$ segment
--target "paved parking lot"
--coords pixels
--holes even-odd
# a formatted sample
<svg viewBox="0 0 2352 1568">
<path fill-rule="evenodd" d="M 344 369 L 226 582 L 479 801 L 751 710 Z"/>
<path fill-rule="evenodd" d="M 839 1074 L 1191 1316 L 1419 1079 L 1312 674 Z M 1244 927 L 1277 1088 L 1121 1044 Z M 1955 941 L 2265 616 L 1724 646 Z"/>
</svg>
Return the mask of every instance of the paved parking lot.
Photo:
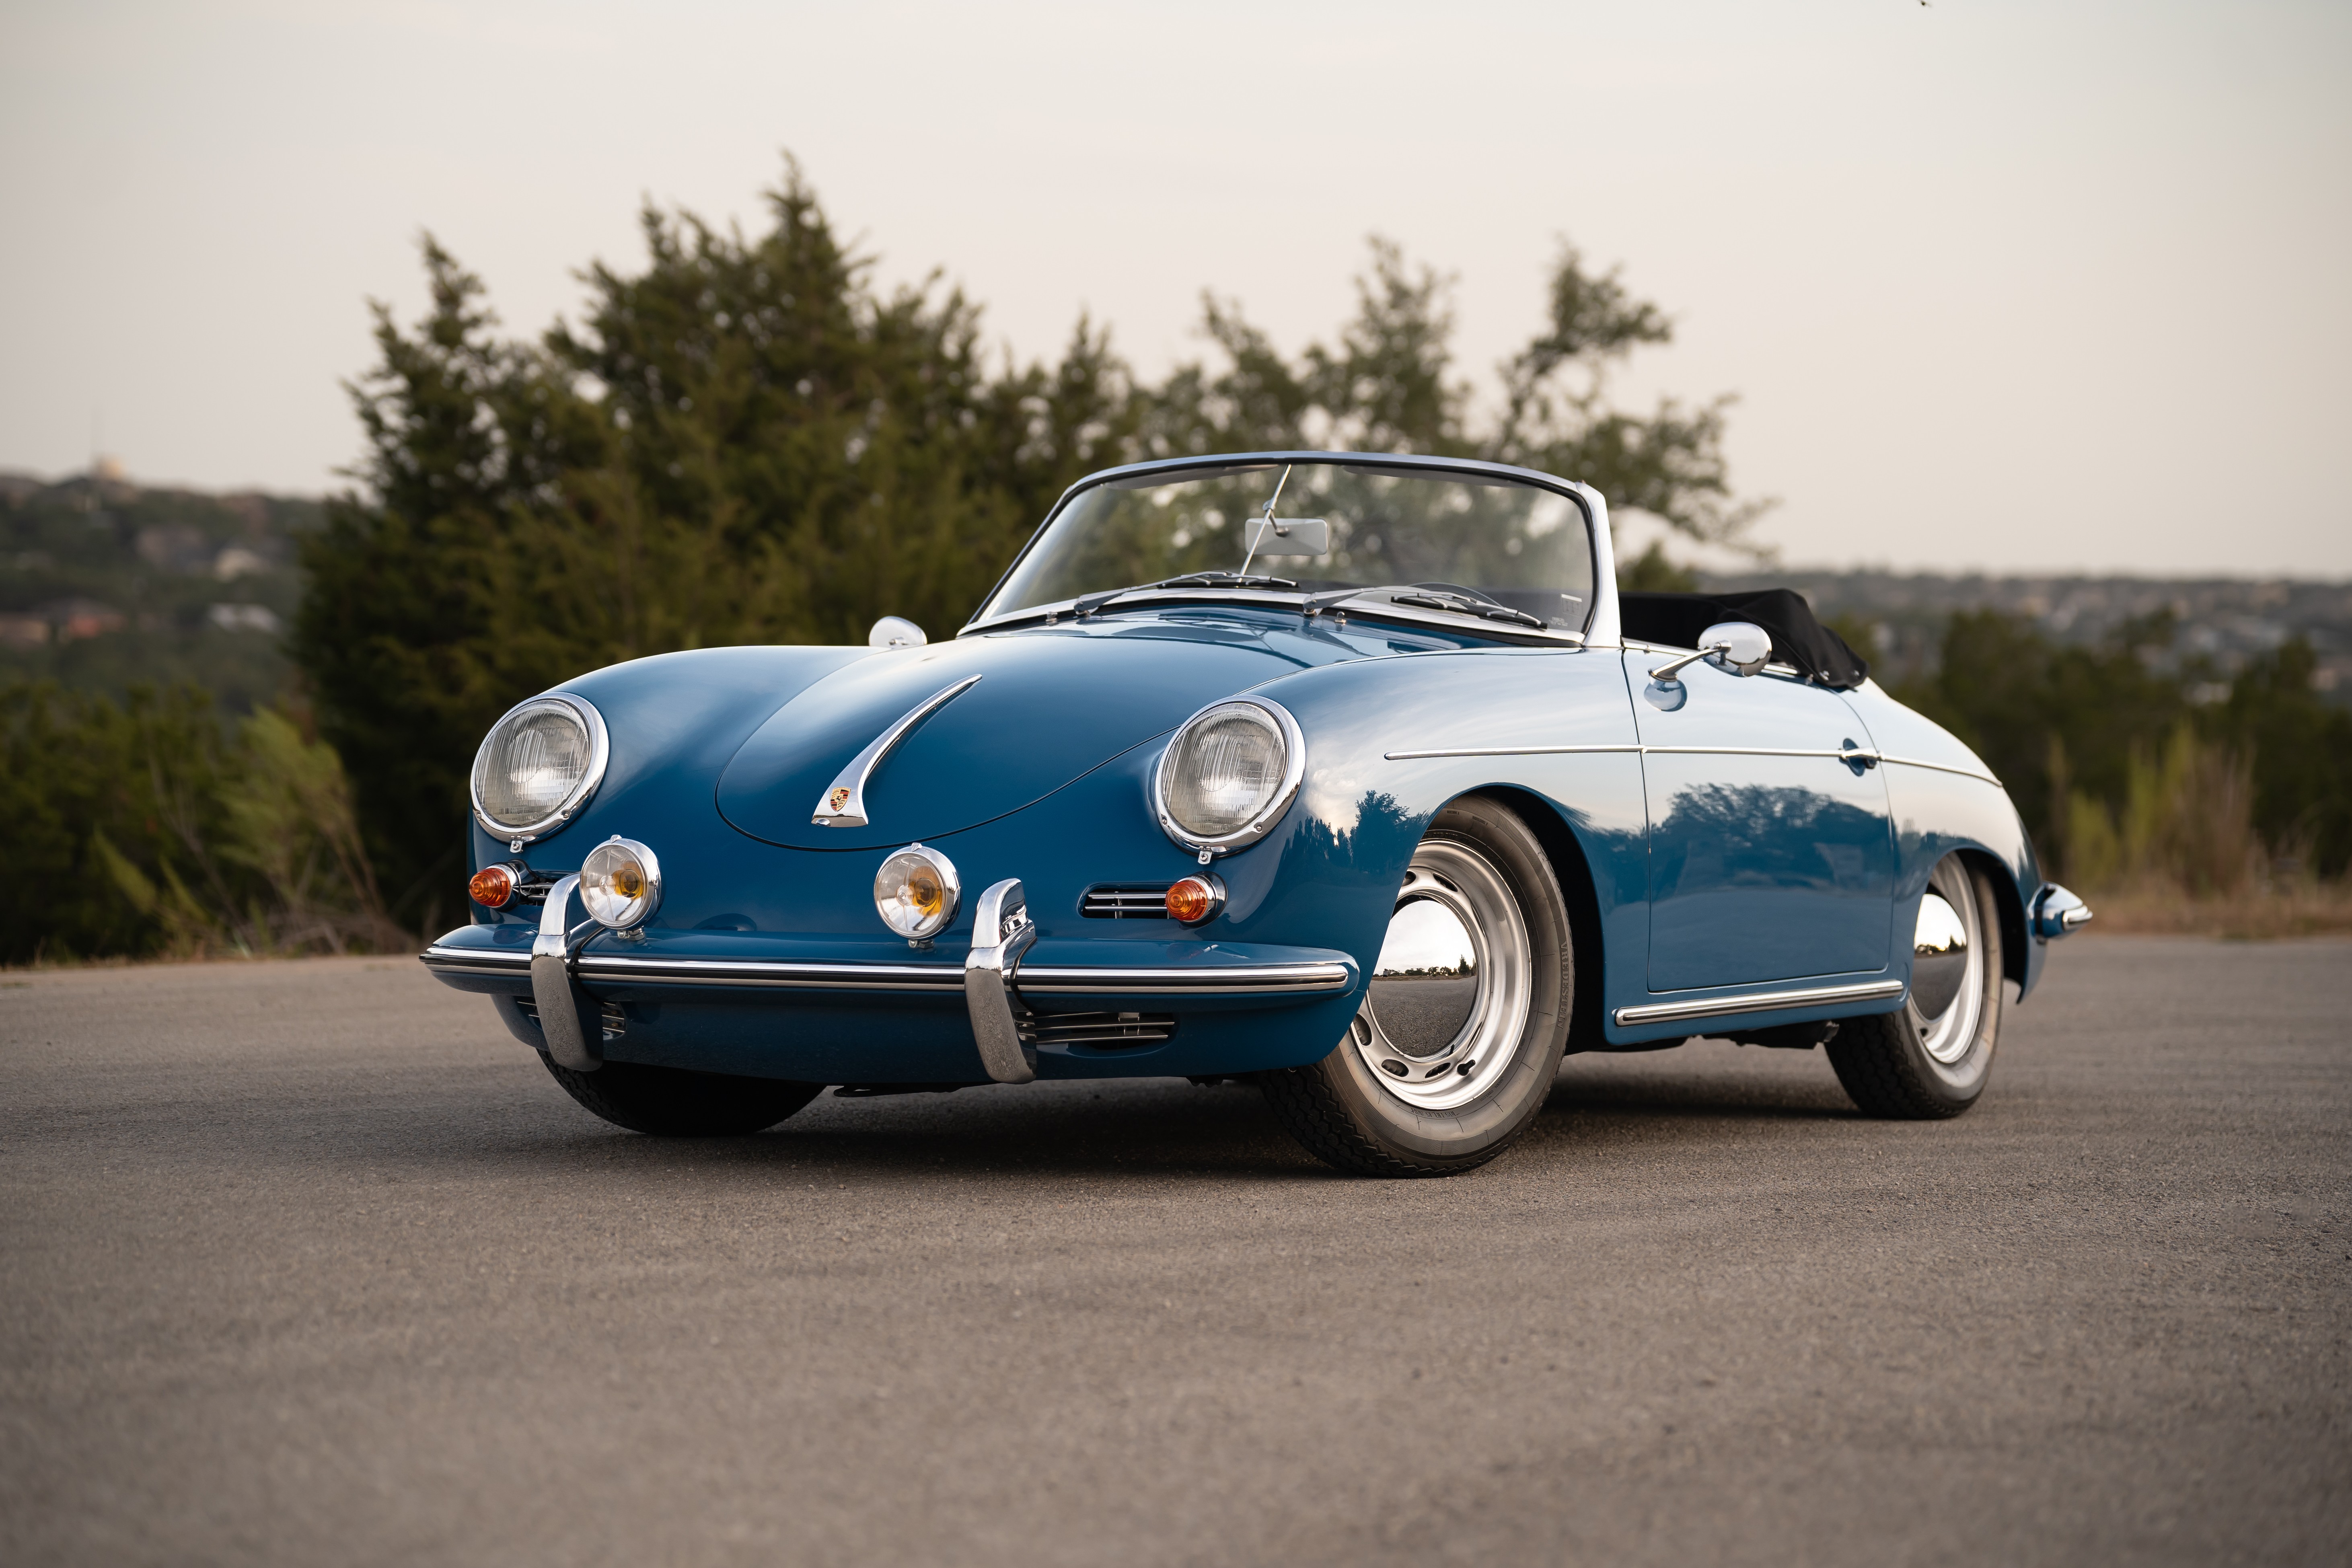
<svg viewBox="0 0 2352 1568">
<path fill-rule="evenodd" d="M 1446 1183 L 1372 1183 L 1336 1177 L 1295 1152 L 1248 1089 L 1049 1085 L 817 1105 L 759 1139 L 680 1143 L 620 1134 L 578 1111 L 477 999 L 446 992 L 410 961 L 359 960 L 0 975 L 0 1557 L 10 1563 L 2345 1563 L 2352 1541 L 2352 945 L 2084 937 L 2055 952 L 2046 989 L 2013 1015 L 1988 1100 L 1953 1124 L 1876 1124 L 1853 1114 L 1822 1057 L 1703 1043 L 1655 1055 L 1571 1060 L 1530 1140 L 1494 1167 Z"/>
</svg>

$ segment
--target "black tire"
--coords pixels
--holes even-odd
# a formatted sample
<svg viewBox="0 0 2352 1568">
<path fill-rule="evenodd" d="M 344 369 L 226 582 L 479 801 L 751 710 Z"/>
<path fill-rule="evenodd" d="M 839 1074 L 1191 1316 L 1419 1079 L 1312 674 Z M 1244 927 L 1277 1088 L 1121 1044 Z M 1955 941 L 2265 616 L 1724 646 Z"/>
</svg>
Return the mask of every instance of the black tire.
<svg viewBox="0 0 2352 1568">
<path fill-rule="evenodd" d="M 605 1121 L 630 1131 L 661 1137 L 732 1137 L 757 1133 L 788 1118 L 822 1093 L 823 1085 L 692 1071 L 610 1060 L 593 1072 L 581 1073 L 562 1067 L 542 1054 L 541 1058 L 555 1079 L 578 1104 Z"/>
<path fill-rule="evenodd" d="M 1569 917 L 1551 864 L 1538 839 L 1517 816 L 1496 802 L 1470 796 L 1447 806 L 1433 822 L 1414 859 L 1418 868 L 1426 854 L 1466 850 L 1491 870 L 1516 906 L 1526 941 L 1524 1009 L 1491 1016 L 1511 1047 L 1464 1103 L 1432 1109 L 1405 1099 L 1366 1058 L 1379 1053 L 1362 1011 L 1332 1053 L 1310 1066 L 1259 1075 L 1261 1089 L 1278 1121 L 1308 1152 L 1342 1172 L 1384 1178 L 1458 1175 L 1491 1161 L 1522 1136 L 1549 1095 L 1565 1049 L 1574 1001 L 1574 953 Z M 1479 994 L 1465 1030 L 1475 1031 L 1487 1012 L 1494 966 L 1482 963 Z"/>
<path fill-rule="evenodd" d="M 1978 1016 L 1962 1049 L 1949 1060 L 1939 1060 L 1924 1043 L 1937 1020 L 1922 1015 L 1915 985 L 1903 1008 L 1892 1013 L 1844 1020 L 1824 1048 L 1839 1080 L 1857 1107 L 1869 1116 L 1905 1120 L 1938 1120 L 1958 1116 L 1976 1103 L 1989 1083 L 2002 1012 L 2002 937 L 1999 909 L 1990 879 L 1956 854 L 1937 865 L 1929 891 L 1973 902 L 1975 920 L 1973 947 L 1980 958 L 1968 983 L 1979 1004 Z M 1950 1005 L 1959 1007 L 1968 997 L 1957 994 Z"/>
</svg>

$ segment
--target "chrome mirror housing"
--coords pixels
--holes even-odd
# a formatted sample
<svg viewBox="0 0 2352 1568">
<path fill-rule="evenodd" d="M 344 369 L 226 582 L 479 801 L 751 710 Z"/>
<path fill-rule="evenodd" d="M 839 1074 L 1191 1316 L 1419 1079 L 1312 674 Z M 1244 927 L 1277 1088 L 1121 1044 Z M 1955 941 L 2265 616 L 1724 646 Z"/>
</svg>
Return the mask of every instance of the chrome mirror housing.
<svg viewBox="0 0 2352 1568">
<path fill-rule="evenodd" d="M 1750 623 L 1727 622 L 1712 625 L 1702 635 L 1701 645 L 1708 663 L 1738 676 L 1751 677 L 1759 673 L 1771 658 L 1772 647 L 1769 635 L 1760 627 Z"/>
<path fill-rule="evenodd" d="M 870 648 L 883 649 L 927 646 L 928 638 L 923 629 L 908 619 L 894 616 L 886 616 L 876 621 L 870 628 L 867 641 Z"/>
</svg>

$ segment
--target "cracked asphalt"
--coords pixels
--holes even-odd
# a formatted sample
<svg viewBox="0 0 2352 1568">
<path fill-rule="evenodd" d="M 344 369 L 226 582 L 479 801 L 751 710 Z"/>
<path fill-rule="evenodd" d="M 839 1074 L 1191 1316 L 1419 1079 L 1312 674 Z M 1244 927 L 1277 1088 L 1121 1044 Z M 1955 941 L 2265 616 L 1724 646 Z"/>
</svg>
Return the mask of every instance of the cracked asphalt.
<svg viewBox="0 0 2352 1568">
<path fill-rule="evenodd" d="M 1572 1058 L 1528 1140 L 1486 1171 L 1444 1183 L 1341 1179 L 1299 1155 L 1247 1089 L 1045 1085 L 817 1105 L 757 1139 L 668 1142 L 618 1132 L 577 1110 L 488 1013 L 402 959 L 161 967 L 0 975 L 0 1556 L 9 1563 L 2346 1563 L 2352 1535 L 2352 944 L 2082 937 L 2054 951 L 2044 989 L 2010 1017 L 1988 1099 L 1950 1124 L 1873 1123 L 1852 1112 L 1822 1056 L 1701 1043 L 1646 1056 Z"/>
</svg>

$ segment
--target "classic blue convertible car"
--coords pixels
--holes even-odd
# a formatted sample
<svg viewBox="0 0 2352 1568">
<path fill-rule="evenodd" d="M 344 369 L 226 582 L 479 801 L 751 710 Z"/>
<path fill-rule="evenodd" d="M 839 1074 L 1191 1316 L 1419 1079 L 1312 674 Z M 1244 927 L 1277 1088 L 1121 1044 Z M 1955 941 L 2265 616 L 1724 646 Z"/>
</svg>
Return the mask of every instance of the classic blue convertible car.
<svg viewBox="0 0 2352 1568">
<path fill-rule="evenodd" d="M 1967 746 L 1888 697 L 1797 595 L 1620 595 L 1602 496 L 1539 472 L 1473 461 L 1295 451 L 1153 462 L 1101 472 L 1070 489 L 961 633 L 942 645 L 891 617 L 862 647 L 741 647 L 653 657 L 590 673 L 516 706 L 484 740 L 473 770 L 473 919 L 422 955 L 448 984 L 482 994 L 579 1103 L 620 1126 L 655 1134 L 743 1134 L 778 1122 L 833 1084 L 850 1095 L 1111 1076 L 1254 1080 L 1307 1150 L 1352 1173 L 1432 1176 L 1474 1168 L 1510 1145 L 1542 1105 L 1564 1052 L 1654 1049 L 1696 1034 L 1826 1052 L 1846 1090 L 1870 1114 L 1929 1119 L 1966 1110 L 1989 1081 L 2005 989 L 2032 990 L 2048 943 L 2090 918 L 2078 899 L 2045 882 L 2008 794 Z"/>
</svg>

